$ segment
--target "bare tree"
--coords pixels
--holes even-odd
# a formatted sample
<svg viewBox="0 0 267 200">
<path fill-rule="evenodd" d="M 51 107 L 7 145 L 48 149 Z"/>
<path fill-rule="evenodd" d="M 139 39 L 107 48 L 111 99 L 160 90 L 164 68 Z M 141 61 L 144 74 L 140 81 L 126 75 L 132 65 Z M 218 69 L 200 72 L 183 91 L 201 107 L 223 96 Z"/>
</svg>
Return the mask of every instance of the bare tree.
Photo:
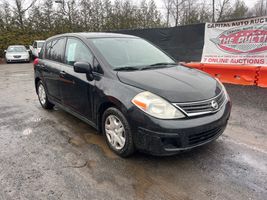
<svg viewBox="0 0 267 200">
<path fill-rule="evenodd" d="M 219 5 L 218 12 L 219 10 L 218 17 L 217 21 L 225 20 L 229 15 L 231 12 L 231 4 L 230 0 L 223 0 L 219 2 Z"/>
<path fill-rule="evenodd" d="M 203 0 L 199 6 L 197 6 L 199 15 L 199 22 L 202 23 L 208 22 L 210 21 L 214 21 L 213 16 L 213 8 L 211 8 L 207 2 L 211 1 L 209 0 Z"/>
<path fill-rule="evenodd" d="M 53 28 L 53 21 L 54 15 L 53 4 L 53 0 L 46 0 L 43 5 L 42 7 L 43 13 L 45 20 L 44 22 L 50 30 Z"/>
<path fill-rule="evenodd" d="M 10 25 L 13 19 L 12 20 L 12 15 L 9 3 L 6 1 L 4 1 L 1 6 L 1 20 L 3 24 L 3 26 L 2 24 L 3 29 L 8 30 L 11 28 Z"/>
<path fill-rule="evenodd" d="M 244 2 L 243 0 L 236 0 L 233 6 L 232 12 L 230 16 L 228 17 L 231 19 L 239 19 L 244 18 L 248 16 L 248 8 Z"/>
<path fill-rule="evenodd" d="M 81 9 L 80 7 L 80 15 L 82 24 L 81 24 L 84 30 L 86 31 L 90 31 L 92 28 L 92 26 L 90 26 L 91 22 L 92 10 L 92 5 L 91 1 L 85 0 L 81 0 L 80 5 Z"/>
<path fill-rule="evenodd" d="M 255 5 L 252 11 L 252 13 L 256 16 L 260 16 L 267 15 L 267 0 L 258 0 Z"/>
<path fill-rule="evenodd" d="M 24 28 L 24 21 L 25 13 L 35 4 L 36 0 L 32 0 L 28 6 L 24 7 L 24 5 L 28 5 L 27 4 L 25 0 L 14 0 L 14 4 L 13 8 L 15 16 L 16 19 L 19 24 L 20 27 L 23 28 Z"/>
<path fill-rule="evenodd" d="M 183 4 L 186 4 L 184 3 L 188 0 L 172 0 L 172 6 L 171 13 L 174 19 L 175 25 L 176 26 L 178 26 L 180 18 L 181 13 L 180 11 Z"/>
<path fill-rule="evenodd" d="M 163 0 L 164 6 L 165 4 L 166 12 L 166 24 L 168 28 L 170 24 L 170 17 L 172 8 L 173 0 Z"/>
</svg>

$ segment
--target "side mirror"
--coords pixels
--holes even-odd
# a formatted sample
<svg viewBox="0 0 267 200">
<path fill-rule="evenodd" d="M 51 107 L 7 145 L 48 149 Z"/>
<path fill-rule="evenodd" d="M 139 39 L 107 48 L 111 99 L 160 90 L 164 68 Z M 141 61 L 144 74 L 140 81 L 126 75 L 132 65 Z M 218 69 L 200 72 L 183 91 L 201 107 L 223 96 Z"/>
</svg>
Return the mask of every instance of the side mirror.
<svg viewBox="0 0 267 200">
<path fill-rule="evenodd" d="M 74 71 L 78 73 L 91 73 L 92 69 L 91 65 L 89 63 L 85 62 L 75 62 L 74 65 Z"/>
<path fill-rule="evenodd" d="M 90 63 L 84 62 L 75 62 L 74 65 L 74 71 L 78 73 L 86 73 L 87 77 L 87 79 L 91 81 L 92 79 L 93 81 L 92 66 L 91 67 Z"/>
<path fill-rule="evenodd" d="M 8 50 L 4 50 L 4 53 L 8 52 L 6 51 Z"/>
</svg>

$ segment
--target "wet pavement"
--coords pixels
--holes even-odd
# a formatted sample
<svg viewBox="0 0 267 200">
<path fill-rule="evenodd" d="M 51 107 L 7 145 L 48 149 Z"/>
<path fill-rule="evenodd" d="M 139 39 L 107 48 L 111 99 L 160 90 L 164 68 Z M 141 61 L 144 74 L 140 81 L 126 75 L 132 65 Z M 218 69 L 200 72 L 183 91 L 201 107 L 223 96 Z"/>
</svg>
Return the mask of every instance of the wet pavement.
<svg viewBox="0 0 267 200">
<path fill-rule="evenodd" d="M 31 64 L 9 64 L 0 66 L 0 200 L 7 199 L 62 199 L 66 200 L 81 199 L 152 199 L 167 199 L 171 200 L 188 199 L 241 199 L 267 199 L 267 89 L 252 87 L 226 85 L 233 103 L 232 114 L 226 131 L 218 140 L 205 146 L 179 155 L 167 157 L 156 157 L 138 153 L 127 159 L 120 158 L 112 153 L 107 147 L 102 136 L 97 134 L 93 128 L 67 113 L 58 109 L 47 111 L 41 108 L 34 90 L 33 77 L 33 68 Z"/>
</svg>

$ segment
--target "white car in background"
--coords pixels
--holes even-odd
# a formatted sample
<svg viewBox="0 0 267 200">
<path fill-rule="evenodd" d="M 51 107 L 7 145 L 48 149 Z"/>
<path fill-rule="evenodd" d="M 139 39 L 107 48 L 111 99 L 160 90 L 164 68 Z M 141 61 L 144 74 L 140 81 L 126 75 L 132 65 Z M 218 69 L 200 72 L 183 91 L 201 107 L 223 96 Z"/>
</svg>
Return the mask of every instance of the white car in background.
<svg viewBox="0 0 267 200">
<path fill-rule="evenodd" d="M 32 45 L 29 46 L 29 48 L 30 48 L 33 59 L 40 56 L 39 55 L 39 54 L 43 45 L 45 41 L 46 40 L 35 40 Z"/>
<path fill-rule="evenodd" d="M 21 45 L 12 45 L 8 47 L 6 51 L 5 49 L 5 58 L 7 63 L 14 62 L 28 62 L 30 61 L 30 57 L 29 50 L 26 49 L 25 46 Z"/>
</svg>

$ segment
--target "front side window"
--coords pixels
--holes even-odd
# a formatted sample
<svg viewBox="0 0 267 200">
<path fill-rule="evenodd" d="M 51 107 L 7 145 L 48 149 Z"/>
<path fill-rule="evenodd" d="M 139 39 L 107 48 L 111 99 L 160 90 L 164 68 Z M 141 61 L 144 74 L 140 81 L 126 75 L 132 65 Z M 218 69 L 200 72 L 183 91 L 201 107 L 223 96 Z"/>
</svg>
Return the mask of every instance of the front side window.
<svg viewBox="0 0 267 200">
<path fill-rule="evenodd" d="M 66 64 L 70 65 L 74 65 L 75 62 L 87 62 L 91 64 L 92 66 L 93 56 L 88 48 L 83 42 L 78 39 L 74 38 L 69 38 L 67 41 L 65 57 L 65 60 Z"/>
<path fill-rule="evenodd" d="M 45 56 L 47 59 L 59 62 L 63 62 L 64 53 L 65 43 L 65 38 L 60 38 L 51 41 L 46 44 L 46 49 Z"/>
<path fill-rule="evenodd" d="M 37 44 L 37 48 L 42 48 L 42 47 L 44 43 L 45 42 L 38 42 Z"/>
<path fill-rule="evenodd" d="M 155 47 L 155 46 L 144 40 L 139 38 L 96 38 L 94 39 L 90 39 L 106 60 L 112 67 L 114 69 L 124 67 L 128 67 L 132 66 L 137 67 L 142 67 L 152 65 L 159 63 L 172 63 L 176 62 L 159 49 Z"/>
</svg>

